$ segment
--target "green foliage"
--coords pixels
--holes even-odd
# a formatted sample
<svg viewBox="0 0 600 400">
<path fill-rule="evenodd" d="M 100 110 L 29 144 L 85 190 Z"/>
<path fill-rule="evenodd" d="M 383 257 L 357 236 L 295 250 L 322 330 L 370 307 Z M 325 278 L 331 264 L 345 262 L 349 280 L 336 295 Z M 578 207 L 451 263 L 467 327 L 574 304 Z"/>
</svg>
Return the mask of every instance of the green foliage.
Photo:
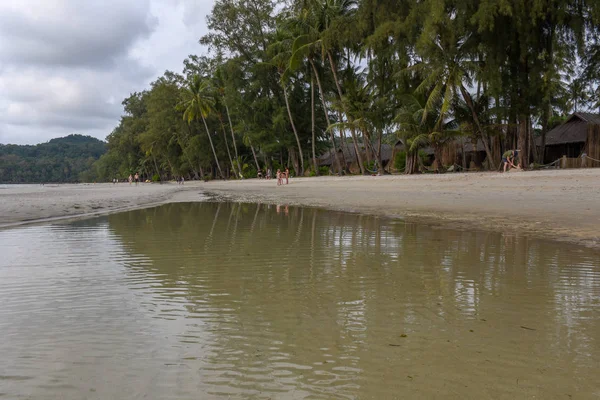
<svg viewBox="0 0 600 400">
<path fill-rule="evenodd" d="M 70 135 L 63 138 L 52 139 L 47 143 L 35 145 L 0 145 L 0 183 L 38 183 L 45 182 L 72 183 L 81 181 L 93 180 L 95 176 L 92 166 L 106 151 L 106 143 L 92 137 L 79 135 Z"/>
<path fill-rule="evenodd" d="M 407 155 L 405 151 L 400 151 L 395 154 L 394 163 L 394 168 L 398 171 L 404 171 L 404 170 L 406 166 L 406 155 Z"/>
<path fill-rule="evenodd" d="M 600 106 L 600 7 L 594 1 L 582 0 L 574 7 L 571 1 L 511 0 L 460 1 L 452 0 L 262 0 L 246 1 L 216 0 L 207 20 L 209 32 L 199 40 L 210 49 L 205 56 L 190 55 L 184 62 L 182 75 L 167 72 L 150 85 L 149 90 L 133 94 L 123 101 L 124 113 L 119 124 L 108 137 L 108 151 L 81 177 L 107 180 L 139 171 L 146 176 L 186 176 L 255 177 L 257 168 L 292 169 L 300 172 L 311 163 L 313 144 L 317 156 L 341 145 L 342 136 L 370 151 L 369 159 L 382 163 L 378 143 L 393 143 L 398 135 L 406 145 L 405 159 L 392 161 L 410 172 L 417 172 L 421 148 L 431 147 L 439 160 L 444 145 L 462 134 L 482 143 L 493 165 L 492 145 L 503 147 L 528 146 L 523 127 L 535 122 L 534 130 L 542 135 L 569 112 Z M 340 173 L 335 160 L 334 173 Z"/>
<path fill-rule="evenodd" d="M 152 182 L 160 182 L 161 178 L 160 180 L 160 175 L 158 174 L 154 174 L 152 177 Z"/>
</svg>

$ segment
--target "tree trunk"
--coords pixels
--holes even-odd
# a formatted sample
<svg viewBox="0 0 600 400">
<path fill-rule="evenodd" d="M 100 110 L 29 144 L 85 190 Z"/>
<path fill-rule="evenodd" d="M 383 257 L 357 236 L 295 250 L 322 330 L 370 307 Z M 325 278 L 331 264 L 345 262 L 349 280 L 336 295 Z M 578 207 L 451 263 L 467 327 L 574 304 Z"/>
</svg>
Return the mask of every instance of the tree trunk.
<svg viewBox="0 0 600 400">
<path fill-rule="evenodd" d="M 493 170 L 497 167 L 497 163 L 494 159 L 491 151 L 487 137 L 482 128 L 477 114 L 474 108 L 471 96 L 470 95 L 462 84 L 461 84 L 460 88 L 462 95 L 470 110 L 477 129 L 481 138 L 485 150 L 489 165 L 491 170 Z"/>
<path fill-rule="evenodd" d="M 361 174 L 364 175 L 366 174 L 363 161 L 362 156 L 359 145 L 355 127 L 352 124 L 350 130 L 353 139 L 355 151 L 356 153 L 357 162 L 359 166 Z"/>
<path fill-rule="evenodd" d="M 252 144 L 250 144 L 250 146 L 253 156 L 256 165 L 257 171 L 257 172 L 260 171 L 260 167 L 258 161 L 255 151 L 255 150 Z"/>
<path fill-rule="evenodd" d="M 406 174 L 415 174 L 419 172 L 418 154 L 418 150 L 414 151 L 411 151 L 407 152 L 406 160 L 405 173 Z"/>
<path fill-rule="evenodd" d="M 296 140 L 298 148 L 301 167 L 300 168 L 299 175 L 302 176 L 304 172 L 304 163 L 303 154 L 299 137 L 294 123 L 288 98 L 287 94 L 287 90 L 286 85 L 282 83 L 284 93 L 284 97 L 288 114 L 290 121 Z"/>
<path fill-rule="evenodd" d="M 220 166 L 216 152 L 210 133 L 206 120 L 203 115 L 201 115 L 209 140 L 211 147 L 215 160 L 217 168 L 222 179 L 225 179 L 225 176 L 224 176 Z"/>
<path fill-rule="evenodd" d="M 327 51 L 327 54 L 330 66 L 331 69 L 333 74 L 335 83 L 339 97 L 341 106 L 344 111 L 349 122 L 352 123 L 353 119 L 347 111 L 346 107 L 343 101 L 343 95 L 340 84 L 339 83 L 337 75 L 337 69 L 333 60 L 333 58 L 330 52 L 331 51 Z M 344 169 L 346 169 L 346 166 L 344 166 Z M 341 137 L 341 133 L 340 131 L 340 135 Z"/>
<path fill-rule="evenodd" d="M 362 131 L 363 141 L 364 146 L 365 150 L 365 155 L 367 160 L 367 164 L 370 164 L 372 160 L 371 154 L 370 151 L 370 145 L 368 136 L 366 135 L 364 131 Z M 367 174 L 369 173 L 367 170 Z"/>
<path fill-rule="evenodd" d="M 443 146 L 439 144 L 435 144 L 437 145 L 433 145 L 434 155 L 435 158 L 434 163 L 434 170 L 439 173 L 443 170 L 442 166 L 443 150 Z"/>
<path fill-rule="evenodd" d="M 313 169 L 315 173 L 315 176 L 319 176 L 319 167 L 317 163 L 316 153 L 316 149 L 315 118 L 315 109 L 314 86 L 314 75 L 311 75 L 311 128 L 312 138 L 311 143 L 312 147 Z"/>
<path fill-rule="evenodd" d="M 541 145 L 538 151 L 538 159 L 540 164 L 545 164 L 545 153 L 546 139 L 546 135 L 549 129 L 550 110 L 550 106 L 549 101 L 545 106 L 542 115 L 542 122 L 541 141 Z"/>
<path fill-rule="evenodd" d="M 230 163 L 231 164 L 233 173 L 236 177 L 237 180 L 239 177 L 238 173 L 233 162 L 231 155 L 230 150 L 228 146 L 227 136 L 226 132 L 225 127 L 222 121 L 220 121 L 224 137 L 225 145 Z"/>
<path fill-rule="evenodd" d="M 319 76 L 313 61 L 309 57 L 309 61 L 312 67 L 317 83 L 320 94 L 321 101 L 326 120 L 328 127 L 331 125 L 327 108 L 324 97 L 324 94 Z M 342 166 L 337 153 L 333 131 L 329 129 L 331 143 L 332 145 L 332 150 L 334 155 L 335 161 L 338 166 L 340 174 L 342 170 Z"/>
<path fill-rule="evenodd" d="M 518 142 L 519 156 L 519 161 L 521 165 L 521 168 L 525 169 L 529 164 L 529 158 L 528 133 L 529 133 L 528 126 L 528 116 L 521 114 L 519 122 Z"/>
<path fill-rule="evenodd" d="M 344 166 L 343 170 L 349 172 L 348 167 L 348 163 L 345 156 L 345 152 L 348 148 L 345 139 L 342 128 L 339 129 L 340 134 L 340 138 L 342 153 L 342 157 L 341 155 L 343 166 Z M 343 123 L 343 119 L 340 111 L 338 109 L 338 116 L 340 120 L 340 123 Z"/>
<path fill-rule="evenodd" d="M 293 148 L 289 148 L 288 151 L 288 165 L 290 161 L 290 160 L 295 171 L 298 171 L 299 169 L 299 165 L 298 158 Z M 303 175 L 298 175 L 301 176 Z"/>
<path fill-rule="evenodd" d="M 224 101 L 228 120 L 231 132 L 232 139 L 233 143 L 235 157 L 238 167 L 241 173 L 241 170 L 240 161 L 234 132 L 232 122 L 231 120 L 229 111 L 228 106 L 225 101 Z"/>
<path fill-rule="evenodd" d="M 382 144 L 382 140 L 383 130 L 380 129 L 378 135 L 377 152 L 378 170 L 378 174 L 380 175 L 384 175 L 383 165 L 382 160 L 382 150 L 381 152 Z"/>
<path fill-rule="evenodd" d="M 162 183 L 162 180 L 159 168 L 158 167 L 154 153 L 152 151 L 152 157 L 156 172 L 159 177 L 159 179 Z M 151 181 L 153 181 L 152 178 Z"/>
</svg>

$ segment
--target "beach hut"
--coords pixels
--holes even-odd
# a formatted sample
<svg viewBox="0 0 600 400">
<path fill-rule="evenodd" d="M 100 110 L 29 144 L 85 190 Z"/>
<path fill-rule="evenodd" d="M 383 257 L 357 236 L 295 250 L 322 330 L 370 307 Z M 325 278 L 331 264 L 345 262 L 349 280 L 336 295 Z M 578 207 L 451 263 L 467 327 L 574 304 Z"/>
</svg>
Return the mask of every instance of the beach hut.
<svg viewBox="0 0 600 400">
<path fill-rule="evenodd" d="M 347 169 L 354 173 L 359 173 L 358 160 L 354 144 L 350 143 L 345 145 L 339 146 L 336 150 L 341 163 L 345 160 Z M 326 166 L 332 169 L 338 169 L 335 165 L 334 149 L 330 149 L 318 157 L 319 166 Z M 382 144 L 381 151 L 383 168 L 388 166 L 392 157 L 392 147 L 387 144 Z M 358 147 L 360 153 L 363 161 L 366 165 L 368 158 L 363 144 L 359 144 Z M 374 156 L 371 151 L 370 159 L 374 159 Z"/>
<path fill-rule="evenodd" d="M 568 159 L 580 159 L 582 154 L 586 152 L 589 157 L 600 159 L 600 114 L 586 113 L 579 112 L 573 114 L 562 124 L 547 132 L 546 137 L 544 163 L 547 164 L 565 156 Z M 537 142 L 538 146 L 541 146 L 541 137 Z M 595 166 L 600 166 L 597 162 Z"/>
</svg>

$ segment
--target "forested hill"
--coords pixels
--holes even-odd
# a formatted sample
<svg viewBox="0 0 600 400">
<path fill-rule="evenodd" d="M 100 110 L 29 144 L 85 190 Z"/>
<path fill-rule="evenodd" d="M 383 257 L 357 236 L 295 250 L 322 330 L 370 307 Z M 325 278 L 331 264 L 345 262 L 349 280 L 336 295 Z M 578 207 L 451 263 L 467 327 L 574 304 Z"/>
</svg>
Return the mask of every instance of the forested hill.
<svg viewBox="0 0 600 400">
<path fill-rule="evenodd" d="M 93 137 L 74 134 L 63 138 L 53 139 L 46 143 L 35 145 L 0 145 L 0 183 L 29 183 L 50 182 L 71 183 L 80 181 L 86 174 L 97 159 L 106 152 L 106 143 Z"/>
</svg>

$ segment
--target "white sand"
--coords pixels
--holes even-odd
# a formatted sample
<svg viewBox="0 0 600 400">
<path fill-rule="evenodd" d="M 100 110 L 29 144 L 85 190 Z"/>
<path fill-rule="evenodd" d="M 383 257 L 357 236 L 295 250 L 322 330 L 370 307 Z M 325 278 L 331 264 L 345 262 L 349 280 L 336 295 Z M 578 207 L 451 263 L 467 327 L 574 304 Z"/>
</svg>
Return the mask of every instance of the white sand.
<svg viewBox="0 0 600 400">
<path fill-rule="evenodd" d="M 77 217 L 143 207 L 174 201 L 204 201 L 203 192 L 238 201 L 263 202 L 320 207 L 394 217 L 453 227 L 501 230 L 507 233 L 549 237 L 600 247 L 600 169 L 581 170 L 556 170 L 536 172 L 449 174 L 440 175 L 365 177 L 329 177 L 292 179 L 289 185 L 277 187 L 275 180 L 260 180 L 197 182 L 187 182 L 183 187 L 175 184 L 142 184 L 138 187 L 122 184 L 35 186 L 17 186 L 0 189 L 0 227 L 27 222 L 41 222 L 50 218 Z"/>
<path fill-rule="evenodd" d="M 181 201 L 200 201 L 205 200 L 198 187 L 181 186 L 174 183 L 158 184 L 142 184 L 138 186 L 121 183 L 115 185 L 110 184 L 28 185 L 8 185 L 0 187 L 0 227 L 12 226 L 27 223 L 41 222 L 63 218 L 91 216 L 161 204 L 166 202 Z"/>
</svg>

